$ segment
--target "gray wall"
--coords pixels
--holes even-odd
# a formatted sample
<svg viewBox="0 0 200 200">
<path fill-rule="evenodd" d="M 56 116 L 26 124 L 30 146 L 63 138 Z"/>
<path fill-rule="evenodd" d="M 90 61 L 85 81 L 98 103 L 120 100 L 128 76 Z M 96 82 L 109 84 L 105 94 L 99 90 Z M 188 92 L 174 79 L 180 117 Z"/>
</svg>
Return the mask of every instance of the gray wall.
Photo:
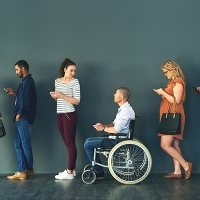
<svg viewBox="0 0 200 200">
<path fill-rule="evenodd" d="M 108 123 L 114 119 L 118 106 L 113 103 L 113 95 L 118 87 L 125 86 L 131 90 L 132 94 L 130 102 L 137 115 L 141 116 L 143 120 L 136 123 L 136 136 L 145 144 L 152 154 L 153 160 L 152 172 L 167 172 L 173 169 L 172 159 L 159 147 L 159 137 L 157 137 L 158 115 L 160 97 L 153 92 L 153 88 L 166 87 L 167 80 L 160 68 L 164 61 L 171 59 L 179 63 L 185 73 L 187 84 L 187 99 L 185 103 L 186 123 L 184 139 L 181 143 L 182 152 L 186 160 L 194 162 L 194 172 L 200 172 L 200 160 L 195 158 L 200 153 L 199 140 L 199 97 L 190 87 L 200 85 L 200 58 L 199 54 L 200 38 L 199 12 L 200 0 L 139 0 L 103 0 L 99 1 L 85 0 L 74 1 L 66 0 L 50 0 L 46 1 L 36 0 L 0 0 L 0 58 L 1 62 L 0 85 L 0 107 L 7 133 L 6 137 L 0 139 L 0 172 L 4 173 L 16 171 L 16 157 L 13 145 L 15 125 L 12 121 L 12 117 L 14 98 L 3 93 L 3 87 L 11 87 L 16 90 L 21 80 L 15 75 L 14 64 L 21 59 L 26 59 L 30 66 L 30 71 L 35 79 L 38 95 L 37 117 L 33 127 L 32 143 L 34 155 L 34 168 L 36 172 L 57 172 L 64 169 L 67 165 L 67 151 L 58 132 L 56 118 L 56 105 L 47 92 L 47 88 L 54 89 L 54 81 L 58 76 L 58 68 L 66 56 L 76 62 L 77 66 L 76 76 L 79 80 L 81 85 L 81 103 L 77 108 L 79 119 L 77 131 L 77 145 L 78 149 L 77 170 L 81 171 L 88 162 L 83 148 L 84 141 L 87 137 L 103 135 L 93 130 L 92 125 L 97 122 Z"/>
</svg>

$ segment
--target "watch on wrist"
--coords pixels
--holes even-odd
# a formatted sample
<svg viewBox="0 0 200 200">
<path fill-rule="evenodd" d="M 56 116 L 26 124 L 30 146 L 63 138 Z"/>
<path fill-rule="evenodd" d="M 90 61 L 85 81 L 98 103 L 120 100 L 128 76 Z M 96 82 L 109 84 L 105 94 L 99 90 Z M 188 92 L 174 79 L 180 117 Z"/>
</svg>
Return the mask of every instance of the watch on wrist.
<svg viewBox="0 0 200 200">
<path fill-rule="evenodd" d="M 105 126 L 102 126 L 102 131 L 104 131 L 105 130 Z"/>
</svg>

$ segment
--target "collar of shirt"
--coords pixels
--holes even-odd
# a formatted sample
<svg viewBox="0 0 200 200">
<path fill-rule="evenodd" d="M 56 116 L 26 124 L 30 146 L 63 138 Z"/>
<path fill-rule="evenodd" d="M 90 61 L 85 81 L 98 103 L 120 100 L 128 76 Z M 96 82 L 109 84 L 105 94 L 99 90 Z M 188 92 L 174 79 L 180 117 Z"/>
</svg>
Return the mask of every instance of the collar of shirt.
<svg viewBox="0 0 200 200">
<path fill-rule="evenodd" d="M 119 112 L 124 108 L 130 104 L 127 102 L 125 103 L 119 108 L 118 107 L 118 112 Z"/>
<path fill-rule="evenodd" d="M 26 75 L 26 76 L 22 78 L 22 82 L 27 78 L 32 75 L 30 74 Z"/>
</svg>

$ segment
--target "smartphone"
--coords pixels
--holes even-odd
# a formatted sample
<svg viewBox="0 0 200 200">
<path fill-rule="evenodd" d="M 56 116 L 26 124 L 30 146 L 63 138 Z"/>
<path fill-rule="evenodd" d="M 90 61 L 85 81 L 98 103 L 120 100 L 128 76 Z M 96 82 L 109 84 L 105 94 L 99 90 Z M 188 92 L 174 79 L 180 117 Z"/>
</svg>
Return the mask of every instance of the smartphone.
<svg viewBox="0 0 200 200">
<path fill-rule="evenodd" d="M 8 92 L 8 91 L 5 87 L 4 90 L 7 94 Z"/>
<path fill-rule="evenodd" d="M 48 92 L 53 92 L 49 89 L 47 89 Z"/>
<path fill-rule="evenodd" d="M 195 87 L 192 87 L 199 95 L 200 93 L 199 89 L 198 91 Z"/>
</svg>

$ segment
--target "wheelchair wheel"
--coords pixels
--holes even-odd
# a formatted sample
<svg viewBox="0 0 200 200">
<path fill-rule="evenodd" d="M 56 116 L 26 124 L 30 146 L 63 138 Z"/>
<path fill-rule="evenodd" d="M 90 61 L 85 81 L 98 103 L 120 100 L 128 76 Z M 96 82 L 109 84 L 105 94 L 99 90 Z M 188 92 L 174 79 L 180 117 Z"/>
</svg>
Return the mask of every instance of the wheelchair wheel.
<svg viewBox="0 0 200 200">
<path fill-rule="evenodd" d="M 133 141 L 137 141 L 141 143 L 142 144 L 143 144 L 140 140 L 134 137 L 133 136 Z"/>
<path fill-rule="evenodd" d="M 109 154 L 108 163 L 108 167 L 110 172 L 115 179 L 120 182 L 124 184 L 135 184 L 140 182 L 145 179 L 148 175 L 151 169 L 152 165 L 152 159 L 150 153 L 146 147 L 141 143 L 137 141 L 130 140 L 126 140 L 119 143 L 113 147 Z"/>
<path fill-rule="evenodd" d="M 89 170 L 85 170 L 82 174 L 82 181 L 86 184 L 90 184 L 94 183 L 96 179 L 96 175 L 93 171 Z"/>
<path fill-rule="evenodd" d="M 91 164 L 89 164 L 85 166 L 83 170 L 83 171 L 90 170 L 91 166 Z"/>
</svg>

